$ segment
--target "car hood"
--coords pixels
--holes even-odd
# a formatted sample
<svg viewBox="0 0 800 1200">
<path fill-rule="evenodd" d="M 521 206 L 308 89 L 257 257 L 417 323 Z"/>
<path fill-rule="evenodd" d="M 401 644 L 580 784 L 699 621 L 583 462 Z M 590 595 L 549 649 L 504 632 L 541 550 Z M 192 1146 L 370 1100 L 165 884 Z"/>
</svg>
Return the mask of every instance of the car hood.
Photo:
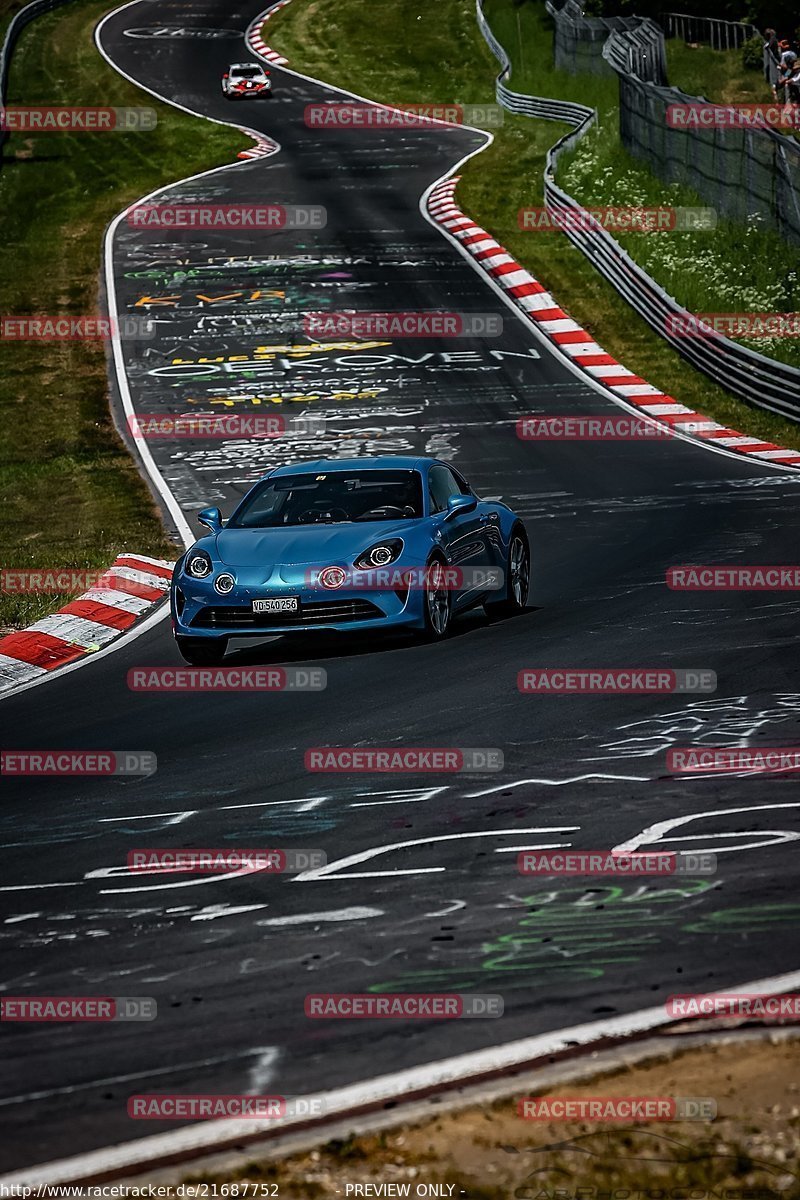
<svg viewBox="0 0 800 1200">
<path fill-rule="evenodd" d="M 220 560 L 229 567 L 256 567 L 275 563 L 300 565 L 313 564 L 325 565 L 349 563 L 370 546 L 387 537 L 403 537 L 408 530 L 409 522 L 393 521 L 327 525 L 299 526 L 259 529 L 234 528 L 222 530 L 216 537 L 216 549 Z"/>
</svg>

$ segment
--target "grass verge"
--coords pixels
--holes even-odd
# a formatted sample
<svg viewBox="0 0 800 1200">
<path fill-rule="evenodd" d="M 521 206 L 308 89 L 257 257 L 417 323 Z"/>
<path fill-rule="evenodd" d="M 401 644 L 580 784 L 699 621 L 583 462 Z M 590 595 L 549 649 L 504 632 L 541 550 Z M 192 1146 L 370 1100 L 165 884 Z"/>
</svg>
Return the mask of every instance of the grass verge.
<svg viewBox="0 0 800 1200">
<path fill-rule="evenodd" d="M 763 71 L 745 67 L 741 50 L 714 50 L 710 46 L 685 42 L 677 38 L 671 38 L 666 41 L 667 55 L 667 71 L 670 84 L 693 96 L 702 96 L 720 103 L 770 102 L 772 98 L 771 91 L 764 78 Z"/>
<path fill-rule="evenodd" d="M 102 237 L 106 225 L 121 208 L 158 186 L 232 160 L 249 141 L 237 132 L 192 118 L 158 102 L 123 79 L 100 57 L 93 43 L 93 27 L 110 6 L 107 0 L 76 0 L 34 21 L 21 35 L 12 61 L 9 102 L 58 105 L 147 105 L 157 108 L 158 126 L 151 132 L 13 135 L 3 148 L 0 203 L 4 216 L 4 250 L 0 262 L 0 311 L 7 314 L 97 313 Z M 147 487 L 112 424 L 109 410 L 105 352 L 102 343 L 5 342 L 0 392 L 0 478 L 5 517 L 0 535 L 0 565 L 7 568 L 103 568 L 124 550 L 166 557 L 176 556 Z M 64 597 L 1 595 L 0 629 L 25 625 L 64 603 Z"/>
<path fill-rule="evenodd" d="M 548 286 L 564 308 L 597 338 L 606 350 L 649 381 L 683 403 L 748 434 L 793 447 L 800 447 L 800 430 L 796 424 L 745 405 L 692 368 L 639 318 L 562 234 L 520 232 L 516 215 L 521 207 L 542 204 L 542 180 L 547 149 L 566 130 L 563 125 L 505 114 L 504 127 L 496 131 L 493 145 L 464 166 L 457 196 L 463 208 Z M 437 6 L 426 6 L 419 0 L 371 0 L 369 23 L 363 20 L 362 0 L 295 0 L 269 22 L 269 43 L 289 57 L 292 67 L 367 96 L 395 104 L 419 101 L 490 103 L 497 64 L 477 30 L 472 0 L 438 0 Z M 512 85 L 520 90 L 592 104 L 608 115 L 618 102 L 615 79 L 570 76 L 551 67 L 551 31 L 540 0 L 515 5 L 512 0 L 487 0 L 486 11 L 495 32 L 515 60 Z M 669 190 L 644 171 L 662 203 L 669 203 Z M 583 197 L 587 203 L 603 203 L 597 187 Z M 732 311 L 733 305 L 706 305 L 706 311 Z M 750 249 L 736 261 L 737 272 L 750 260 Z M 625 154 L 627 169 L 642 169 Z"/>
</svg>

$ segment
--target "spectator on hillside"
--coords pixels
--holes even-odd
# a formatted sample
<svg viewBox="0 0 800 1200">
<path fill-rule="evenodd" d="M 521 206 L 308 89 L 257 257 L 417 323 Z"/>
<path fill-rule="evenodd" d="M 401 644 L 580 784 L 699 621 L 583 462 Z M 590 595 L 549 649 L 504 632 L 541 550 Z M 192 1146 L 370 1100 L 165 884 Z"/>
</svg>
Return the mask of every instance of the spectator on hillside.
<svg viewBox="0 0 800 1200">
<path fill-rule="evenodd" d="M 796 61 L 790 69 L 789 73 L 786 78 L 786 92 L 787 102 L 794 105 L 800 105 L 800 61 Z"/>
<path fill-rule="evenodd" d="M 778 78 L 775 89 L 776 99 L 783 102 L 789 102 L 789 79 L 794 73 L 798 57 L 787 40 L 781 40 L 779 44 L 780 55 L 778 73 Z"/>
<path fill-rule="evenodd" d="M 776 88 L 779 76 L 780 60 L 780 52 L 777 34 L 774 29 L 769 28 L 765 31 L 764 54 L 763 58 L 765 78 L 771 89 L 774 98 L 777 99 L 777 93 Z"/>
</svg>

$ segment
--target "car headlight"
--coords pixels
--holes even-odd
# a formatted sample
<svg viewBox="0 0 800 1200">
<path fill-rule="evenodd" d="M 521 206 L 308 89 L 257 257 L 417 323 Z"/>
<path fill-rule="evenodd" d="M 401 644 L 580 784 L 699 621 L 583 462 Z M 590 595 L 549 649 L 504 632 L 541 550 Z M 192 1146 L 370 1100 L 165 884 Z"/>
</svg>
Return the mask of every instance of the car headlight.
<svg viewBox="0 0 800 1200">
<path fill-rule="evenodd" d="M 211 574 L 213 569 L 210 557 L 206 551 L 202 550 L 193 550 L 187 554 L 184 566 L 184 570 L 190 576 L 197 579 L 207 578 Z"/>
<path fill-rule="evenodd" d="M 369 570 L 384 567 L 396 561 L 402 552 L 404 543 L 402 539 L 394 538 L 377 543 L 363 553 L 356 559 L 354 566 L 360 570 Z"/>
<path fill-rule="evenodd" d="M 214 586 L 218 593 L 225 595 L 229 594 L 235 586 L 235 579 L 230 573 L 222 573 L 214 580 Z"/>
</svg>

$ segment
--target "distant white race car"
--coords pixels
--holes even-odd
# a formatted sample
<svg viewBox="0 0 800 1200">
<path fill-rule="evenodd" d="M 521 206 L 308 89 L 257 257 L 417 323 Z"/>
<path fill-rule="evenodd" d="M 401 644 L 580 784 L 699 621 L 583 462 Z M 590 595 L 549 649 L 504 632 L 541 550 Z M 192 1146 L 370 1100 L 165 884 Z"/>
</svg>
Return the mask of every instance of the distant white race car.
<svg viewBox="0 0 800 1200">
<path fill-rule="evenodd" d="M 229 100 L 252 97 L 272 97 L 272 85 L 268 72 L 259 63 L 246 63 L 232 64 L 222 78 L 222 87 L 223 93 Z"/>
</svg>

